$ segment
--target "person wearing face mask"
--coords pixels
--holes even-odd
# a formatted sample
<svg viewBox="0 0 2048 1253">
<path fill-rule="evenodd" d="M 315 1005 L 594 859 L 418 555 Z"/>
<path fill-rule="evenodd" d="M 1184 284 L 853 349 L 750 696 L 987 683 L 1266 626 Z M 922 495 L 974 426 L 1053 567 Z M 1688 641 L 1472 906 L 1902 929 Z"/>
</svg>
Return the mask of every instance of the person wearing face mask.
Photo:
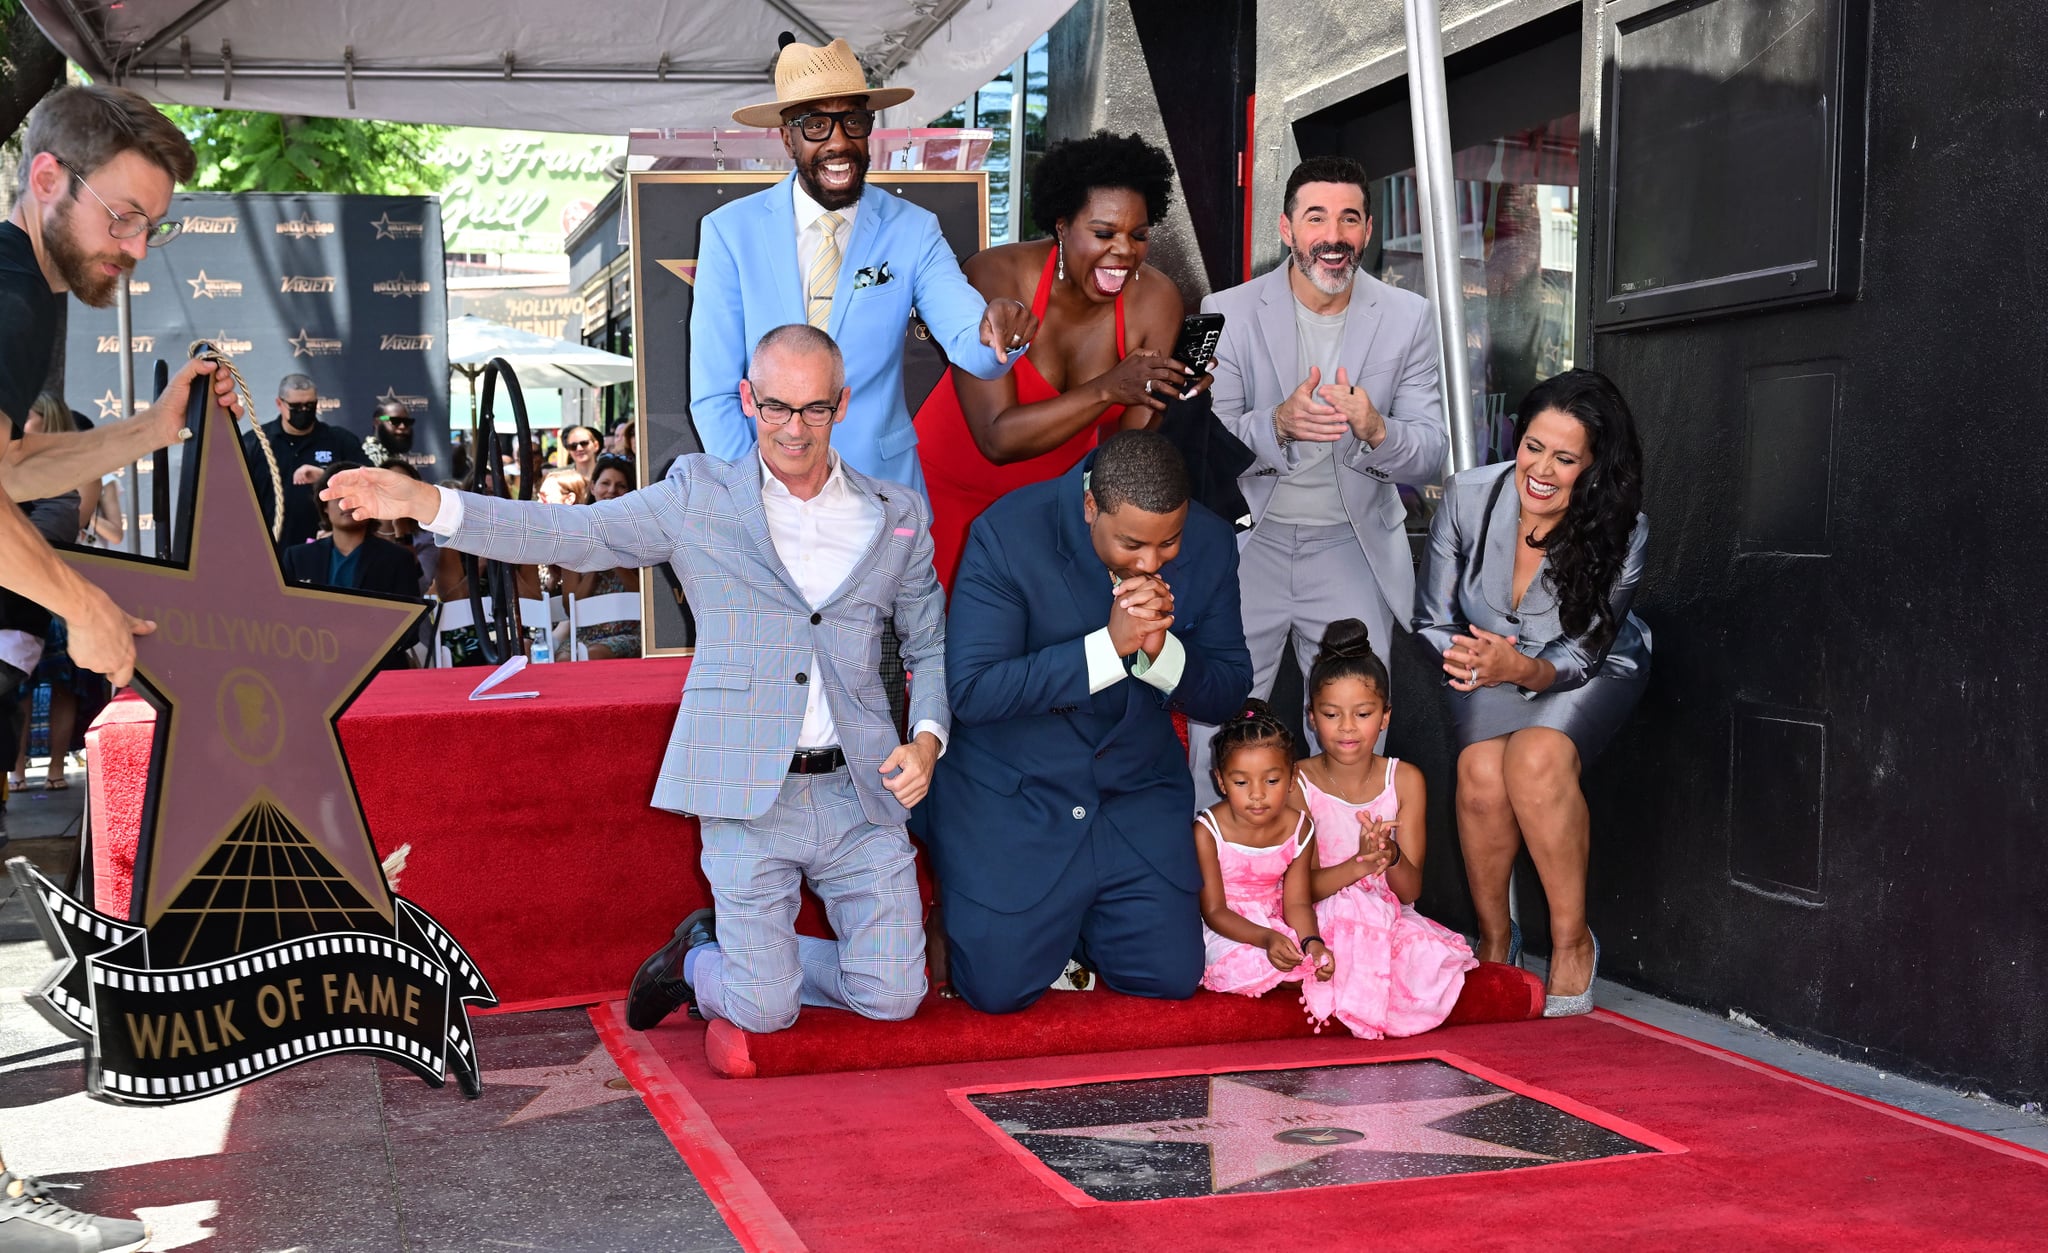
<svg viewBox="0 0 2048 1253">
<path fill-rule="evenodd" d="M 280 552 L 312 541 L 319 531 L 323 512 L 317 498 L 318 485 L 330 468 L 339 463 L 369 463 L 372 459 L 361 439 L 317 418 L 319 397 L 313 379 L 295 372 L 280 379 L 277 394 L 278 417 L 260 426 L 261 438 L 270 442 L 284 486 L 283 526 L 275 541 Z M 263 518 L 272 520 L 274 507 L 271 472 L 255 431 L 243 435 L 243 453 L 252 474 Z"/>
<path fill-rule="evenodd" d="M 924 492 L 914 427 L 903 397 L 903 347 L 913 307 L 954 367 L 984 378 L 998 377 L 1037 334 L 1038 321 L 1017 298 L 986 300 L 966 280 L 933 214 L 866 183 L 876 111 L 908 100 L 911 89 L 869 86 L 859 62 L 843 38 L 816 48 L 785 34 L 776 67 L 776 100 L 733 112 L 741 126 L 777 128 L 796 169 L 783 182 L 720 208 L 702 219 L 689 339 L 691 413 L 705 451 L 725 461 L 742 462 L 756 446 L 754 427 L 741 408 L 740 387 L 754 343 L 772 327 L 805 322 L 830 334 L 844 352 L 854 401 L 834 444 L 850 467 Z"/>
<path fill-rule="evenodd" d="M 933 509 L 936 564 L 941 582 L 950 587 L 971 522 L 1008 491 L 1064 474 L 1102 439 L 1122 428 L 1152 426 L 1168 401 L 1194 386 L 1186 365 L 1170 358 L 1183 316 L 1183 300 L 1171 279 L 1146 264 L 1150 229 L 1166 215 L 1175 176 L 1170 157 L 1137 134 L 1121 137 L 1106 133 L 1052 145 L 1032 172 L 1030 207 L 1036 226 L 1050 238 L 993 247 L 969 259 L 964 272 L 988 299 L 1027 298 L 1042 326 L 1011 372 L 991 380 L 950 368 L 917 414 L 918 451 Z"/>
<path fill-rule="evenodd" d="M 1331 621 L 1361 619 L 1382 665 L 1389 664 L 1393 624 L 1414 600 L 1413 565 L 1397 483 L 1420 485 L 1439 481 L 1447 455 L 1434 318 L 1424 297 L 1388 286 L 1359 270 L 1373 227 L 1365 171 L 1349 158 L 1315 157 L 1302 162 L 1289 177 L 1277 233 L 1287 252 L 1282 264 L 1263 276 L 1205 299 L 1201 309 L 1227 317 L 1216 355 L 1213 401 L 1216 416 L 1256 457 L 1238 479 L 1253 525 L 1239 540 L 1244 631 L 1255 665 L 1253 695 L 1270 699 L 1289 633 L 1304 675 Z M 1196 787 L 1207 797 L 1211 786 L 1207 749 L 1211 729 L 1190 727 Z"/>
<path fill-rule="evenodd" d="M 1600 948 L 1585 920 L 1590 817 L 1580 785 L 1580 770 L 1602 750 L 1643 696 L 1650 669 L 1651 631 L 1629 608 L 1643 569 L 1649 526 L 1643 513 L 1641 448 L 1630 409 L 1611 381 L 1593 370 L 1574 369 L 1535 386 L 1517 408 L 1514 461 L 1466 470 L 1451 477 L 1434 517 L 1414 607 L 1413 629 L 1440 655 L 1459 750 L 1456 801 L 1458 834 L 1481 936 L 1475 952 L 1483 960 L 1510 960 L 1519 938 L 1509 913 L 1510 875 L 1524 845 L 1539 873 L 1548 907 L 1551 947 L 1545 1017 L 1590 1013 Z"/>
</svg>

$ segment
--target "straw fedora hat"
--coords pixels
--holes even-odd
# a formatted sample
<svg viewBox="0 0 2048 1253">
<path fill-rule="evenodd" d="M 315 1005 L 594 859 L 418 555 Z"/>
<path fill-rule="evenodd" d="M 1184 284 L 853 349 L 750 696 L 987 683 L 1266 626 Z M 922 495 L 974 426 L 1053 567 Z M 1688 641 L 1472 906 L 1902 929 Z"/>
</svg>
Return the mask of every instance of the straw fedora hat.
<svg viewBox="0 0 2048 1253">
<path fill-rule="evenodd" d="M 792 106 L 841 97 L 866 96 L 867 107 L 877 111 L 906 101 L 914 95 L 912 88 L 870 88 L 860 63 L 844 38 L 836 38 L 823 47 L 804 44 L 786 35 L 775 68 L 776 100 L 740 108 L 731 115 L 736 123 L 746 127 L 777 128 L 783 124 L 783 112 Z"/>
</svg>

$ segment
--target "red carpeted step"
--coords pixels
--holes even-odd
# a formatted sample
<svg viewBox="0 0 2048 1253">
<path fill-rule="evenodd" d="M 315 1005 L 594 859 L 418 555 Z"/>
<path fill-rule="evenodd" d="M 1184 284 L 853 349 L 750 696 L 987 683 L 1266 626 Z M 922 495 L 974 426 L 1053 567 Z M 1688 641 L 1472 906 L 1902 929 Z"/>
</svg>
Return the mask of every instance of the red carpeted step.
<svg viewBox="0 0 2048 1253">
<path fill-rule="evenodd" d="M 704 1039 L 710 1069 L 729 1079 L 876 1069 L 1299 1037 L 1313 1033 L 1296 993 L 1284 987 L 1261 999 L 1200 991 L 1189 1001 L 1165 1001 L 1125 996 L 1104 990 L 1081 993 L 1050 992 L 1027 1011 L 1006 1015 L 984 1015 L 956 999 L 930 995 L 908 1023 L 877 1022 L 846 1011 L 806 1008 L 793 1028 L 772 1034 L 749 1034 L 723 1021 L 712 1021 Z M 1471 971 L 1446 1026 L 1539 1018 L 1543 1005 L 1542 981 L 1515 967 L 1488 962 Z M 1343 1028 L 1333 1023 L 1323 1033 L 1343 1035 Z"/>
</svg>

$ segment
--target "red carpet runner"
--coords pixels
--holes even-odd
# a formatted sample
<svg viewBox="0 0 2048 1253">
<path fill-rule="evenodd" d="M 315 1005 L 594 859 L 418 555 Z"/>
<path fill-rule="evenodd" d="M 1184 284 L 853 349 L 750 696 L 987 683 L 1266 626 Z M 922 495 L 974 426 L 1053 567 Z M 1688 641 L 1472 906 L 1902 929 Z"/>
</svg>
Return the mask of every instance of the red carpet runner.
<svg viewBox="0 0 2048 1253">
<path fill-rule="evenodd" d="M 725 1077 L 745 1078 L 913 1066 L 1310 1036 L 1313 1032 L 1297 997 L 1282 989 L 1259 999 L 1203 991 L 1184 1003 L 1131 997 L 1107 991 L 1049 993 L 1027 1011 L 1006 1015 L 983 1015 L 957 1000 L 930 995 L 908 1023 L 875 1022 L 844 1011 L 806 1010 L 792 1029 L 765 1035 L 750 1034 L 721 1021 L 710 1024 L 704 1043 L 711 1070 Z M 1453 1024 L 1514 1021 L 1541 1016 L 1543 983 L 1524 970 L 1489 962 L 1471 972 L 1449 1020 Z M 1347 1036 L 1342 1026 L 1332 1023 L 1323 1032 Z"/>
<path fill-rule="evenodd" d="M 600 1032 L 749 1249 L 865 1250 L 1007 1248 L 1175 1253 L 1296 1247 L 1439 1249 L 2034 1249 L 2048 1224 L 2048 1157 L 1928 1121 L 1602 1012 L 1587 1018 L 1445 1028 L 1413 1040 L 1362 1042 L 1343 1036 L 937 1066 L 734 1082 L 716 1078 L 705 1064 L 701 1024 L 667 1027 L 645 1034 L 625 1030 L 616 1005 L 593 1010 Z M 1663 1151 L 1528 1168 L 1246 1195 L 1080 1204 L 1053 1188 L 989 1129 L 963 1111 L 951 1090 L 1183 1072 L 1366 1061 L 1434 1053 L 1453 1055 L 1594 1118 L 1640 1129 Z"/>
</svg>

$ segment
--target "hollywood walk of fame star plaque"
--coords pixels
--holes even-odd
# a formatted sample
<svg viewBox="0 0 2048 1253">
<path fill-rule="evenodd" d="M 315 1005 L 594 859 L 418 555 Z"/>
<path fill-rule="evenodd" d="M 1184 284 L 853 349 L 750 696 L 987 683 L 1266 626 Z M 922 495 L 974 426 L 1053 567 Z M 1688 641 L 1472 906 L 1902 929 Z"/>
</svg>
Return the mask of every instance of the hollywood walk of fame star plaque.
<svg viewBox="0 0 2048 1253">
<path fill-rule="evenodd" d="M 953 1091 L 954 1101 L 1022 1156 L 1033 1171 L 1076 1204 L 1251 1194 L 1582 1162 L 1638 1154 L 1685 1151 L 1679 1144 L 1447 1054 L 1380 1061 L 1078 1082 L 1059 1086 L 1014 1085 Z"/>
<path fill-rule="evenodd" d="M 134 687 L 158 712 L 141 821 L 130 920 L 101 915 L 72 899 L 19 858 L 8 864 L 58 962 L 27 997 L 55 1026 L 87 1042 L 87 1091 L 117 1103 L 168 1104 L 210 1095 L 317 1056 L 363 1051 L 396 1060 L 438 1087 L 452 1069 L 465 1093 L 481 1090 L 468 1006 L 496 1004 L 484 979 L 452 935 L 386 885 L 334 725 L 393 645 L 414 628 L 424 609 L 419 602 L 286 584 L 229 414 L 210 399 L 199 440 L 185 449 L 198 460 L 197 489 L 182 503 L 189 550 L 182 565 L 79 549 L 64 558 L 129 612 L 156 623 L 155 633 L 137 639 Z"/>
</svg>

